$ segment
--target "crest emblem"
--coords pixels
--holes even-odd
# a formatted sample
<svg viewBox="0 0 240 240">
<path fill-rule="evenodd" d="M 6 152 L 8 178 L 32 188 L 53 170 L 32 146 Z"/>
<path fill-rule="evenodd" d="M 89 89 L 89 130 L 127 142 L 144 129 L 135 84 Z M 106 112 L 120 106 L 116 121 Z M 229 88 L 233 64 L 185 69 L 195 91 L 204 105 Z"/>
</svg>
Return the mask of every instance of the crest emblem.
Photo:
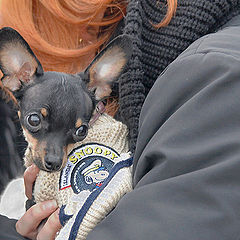
<svg viewBox="0 0 240 240">
<path fill-rule="evenodd" d="M 60 190 L 70 187 L 74 190 L 72 191 L 77 194 L 84 190 L 88 190 L 91 192 L 99 188 L 107 178 L 112 168 L 117 161 L 120 156 L 116 151 L 106 146 L 98 144 L 93 143 L 91 144 L 83 145 L 73 150 L 68 156 L 68 160 L 67 164 L 61 173 L 60 182 Z"/>
</svg>

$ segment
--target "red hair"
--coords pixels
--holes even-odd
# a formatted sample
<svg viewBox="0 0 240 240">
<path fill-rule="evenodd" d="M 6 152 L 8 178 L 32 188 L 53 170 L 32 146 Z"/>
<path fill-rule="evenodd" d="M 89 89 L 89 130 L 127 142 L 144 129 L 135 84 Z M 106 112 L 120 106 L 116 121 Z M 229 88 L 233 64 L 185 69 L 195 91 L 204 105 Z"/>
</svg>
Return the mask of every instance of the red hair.
<svg viewBox="0 0 240 240">
<path fill-rule="evenodd" d="M 45 71 L 57 71 L 61 72 L 74 73 L 82 71 L 89 64 L 100 48 L 104 44 L 108 41 L 117 24 L 125 16 L 127 0 L 36 0 L 1 0 L 1 27 L 9 26 L 17 30 L 27 41 L 42 64 Z M 166 26 L 168 24 L 175 13 L 177 5 L 177 0 L 167 0 L 168 7 L 167 13 L 162 22 L 156 25 L 158 27 Z"/>
<path fill-rule="evenodd" d="M 163 20 L 158 24 L 154 25 L 154 26 L 158 28 L 167 26 L 170 22 L 172 18 L 175 14 L 177 9 L 177 0 L 167 0 L 167 6 L 168 4 L 167 11 L 167 12 Z"/>
<path fill-rule="evenodd" d="M 79 1 L 73 0 L 19 0 L 1 0 L 1 14 L 2 26 L 9 26 L 19 31 L 29 44 L 41 62 L 45 71 L 52 70 L 73 73 L 83 70 L 89 63 L 99 48 L 109 37 L 117 24 L 124 16 L 126 6 L 123 1 L 119 1 L 113 4 L 111 0 L 83 0 Z M 106 30 L 100 30 L 104 28 Z"/>
</svg>

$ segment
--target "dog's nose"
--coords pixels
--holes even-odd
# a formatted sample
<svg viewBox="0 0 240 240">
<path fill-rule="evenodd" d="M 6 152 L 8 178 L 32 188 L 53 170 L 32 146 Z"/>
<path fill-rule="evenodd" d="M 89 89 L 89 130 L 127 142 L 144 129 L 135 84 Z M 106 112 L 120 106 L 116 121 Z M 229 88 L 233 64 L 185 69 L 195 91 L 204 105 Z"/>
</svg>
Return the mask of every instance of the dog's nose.
<svg viewBox="0 0 240 240">
<path fill-rule="evenodd" d="M 61 165 L 61 158 L 60 158 L 56 156 L 46 156 L 45 159 L 45 166 L 47 170 L 52 171 L 58 171 L 60 169 Z"/>
</svg>

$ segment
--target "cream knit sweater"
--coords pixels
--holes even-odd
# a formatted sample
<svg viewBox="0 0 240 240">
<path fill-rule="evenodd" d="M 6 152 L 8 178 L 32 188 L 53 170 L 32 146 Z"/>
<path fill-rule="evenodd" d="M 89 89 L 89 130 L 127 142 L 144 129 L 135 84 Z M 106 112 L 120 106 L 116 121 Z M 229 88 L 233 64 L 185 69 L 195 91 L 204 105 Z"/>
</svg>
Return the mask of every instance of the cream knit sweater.
<svg viewBox="0 0 240 240">
<path fill-rule="evenodd" d="M 35 184 L 34 193 L 35 201 L 39 202 L 47 200 L 55 199 L 61 209 L 59 217 L 63 227 L 56 239 L 76 239 L 81 240 L 86 239 L 87 234 L 112 210 L 124 194 L 132 190 L 132 185 L 131 168 L 132 162 L 130 156 L 127 139 L 128 130 L 124 124 L 115 120 L 107 114 L 102 114 L 89 130 L 86 138 L 82 141 L 68 147 L 68 159 L 66 167 L 60 172 L 48 173 L 50 172 L 40 171 Z M 33 160 L 29 151 L 27 150 L 25 156 L 25 166 L 31 165 Z"/>
</svg>

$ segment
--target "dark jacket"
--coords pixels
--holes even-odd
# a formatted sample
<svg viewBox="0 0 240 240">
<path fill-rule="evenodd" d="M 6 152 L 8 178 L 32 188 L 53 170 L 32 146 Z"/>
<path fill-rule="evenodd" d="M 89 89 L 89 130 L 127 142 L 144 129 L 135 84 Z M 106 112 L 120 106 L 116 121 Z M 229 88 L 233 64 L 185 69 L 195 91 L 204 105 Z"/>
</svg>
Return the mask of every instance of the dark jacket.
<svg viewBox="0 0 240 240">
<path fill-rule="evenodd" d="M 13 116 L 15 116 L 15 114 L 9 107 L 5 102 L 1 96 L 1 91 L 0 94 L 0 177 L 0 195 L 10 180 L 19 176 L 23 174 L 23 162 L 24 161 L 20 160 L 19 153 L 24 151 L 24 147 L 23 143 L 19 144 L 20 136 L 16 135 L 14 123 L 16 123 L 15 125 L 20 127 L 19 122 L 13 120 Z M 18 146 L 18 152 L 16 146 Z"/>
<path fill-rule="evenodd" d="M 168 66 L 158 79 L 148 95 L 141 112 L 139 131 L 134 163 L 134 190 L 128 194 L 120 201 L 115 210 L 90 233 L 87 239 L 92 240 L 100 239 L 109 240 L 154 240 L 158 239 L 173 240 L 199 239 L 204 240 L 239 240 L 240 234 L 240 109 L 240 16 L 233 19 L 218 32 L 204 36 L 196 41 L 173 62 Z"/>
</svg>

